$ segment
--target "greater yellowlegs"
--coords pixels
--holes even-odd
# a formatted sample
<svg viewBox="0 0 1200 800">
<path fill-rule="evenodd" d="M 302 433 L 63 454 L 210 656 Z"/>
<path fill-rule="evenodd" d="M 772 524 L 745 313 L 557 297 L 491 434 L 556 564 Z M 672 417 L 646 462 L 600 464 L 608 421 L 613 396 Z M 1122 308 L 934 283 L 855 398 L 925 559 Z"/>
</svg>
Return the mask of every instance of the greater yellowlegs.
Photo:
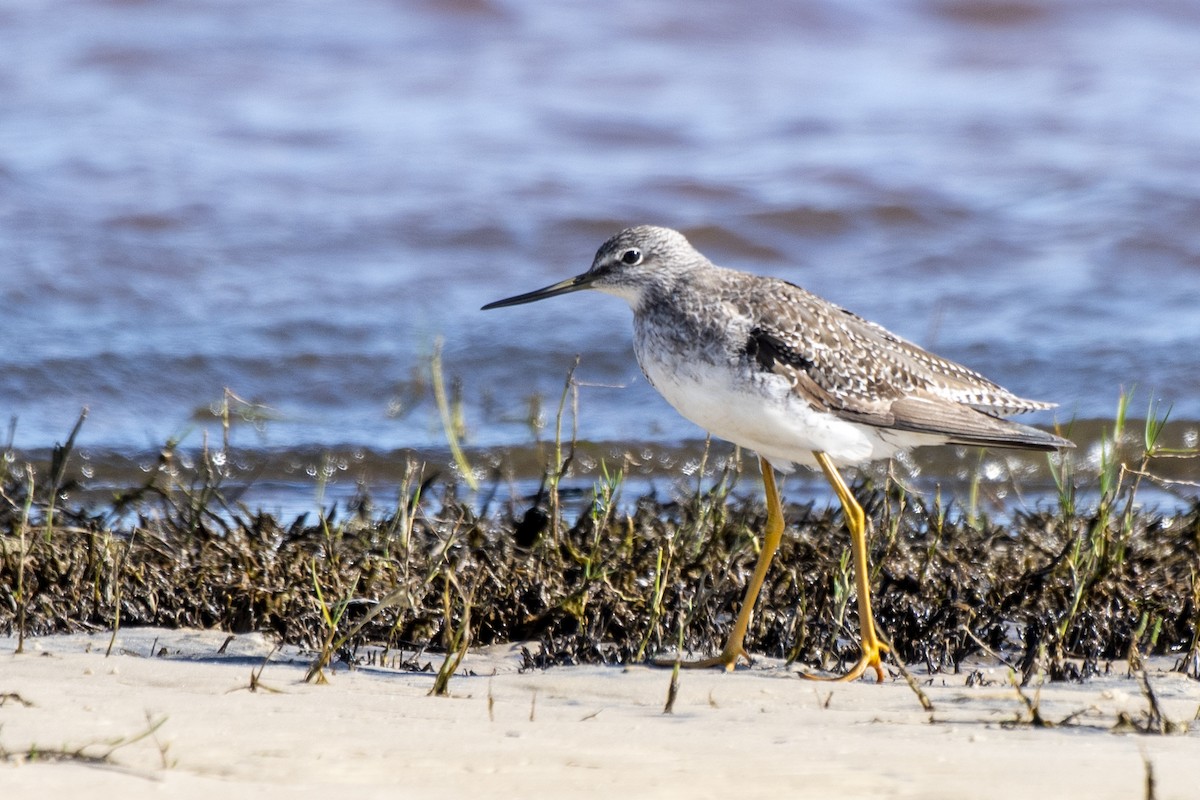
<svg viewBox="0 0 1200 800">
<path fill-rule="evenodd" d="M 902 450 L 923 445 L 958 444 L 1050 451 L 1073 446 L 1068 440 L 1035 428 L 1004 420 L 1002 416 L 1050 408 L 1054 405 L 1020 398 L 969 369 L 935 355 L 789 282 L 718 267 L 695 249 L 680 232 L 659 227 L 641 226 L 624 230 L 602 244 L 587 272 L 541 289 L 488 304 L 484 309 L 522 304 L 586 288 L 624 298 L 634 312 L 634 351 L 645 377 L 678 412 L 712 434 L 758 453 L 764 482 L 768 514 L 761 551 L 738 616 L 720 655 L 687 665 L 733 668 L 740 658 L 750 661 L 743 645 L 753 608 L 785 526 L 773 469 L 789 473 L 795 464 L 821 468 L 840 500 L 851 539 L 861 634 L 861 658 L 840 680 L 856 680 L 870 667 L 882 681 L 881 655 L 889 650 L 877 634 L 870 604 L 865 515 L 837 469 L 887 458 Z"/>
</svg>

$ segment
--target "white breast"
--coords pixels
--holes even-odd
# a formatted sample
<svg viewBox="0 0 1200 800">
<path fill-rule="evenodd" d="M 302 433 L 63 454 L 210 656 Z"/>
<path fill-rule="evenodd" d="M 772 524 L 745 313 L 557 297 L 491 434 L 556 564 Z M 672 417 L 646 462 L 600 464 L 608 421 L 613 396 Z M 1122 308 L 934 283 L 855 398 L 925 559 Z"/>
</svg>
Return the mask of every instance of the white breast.
<svg viewBox="0 0 1200 800">
<path fill-rule="evenodd" d="M 759 453 L 781 471 L 790 471 L 792 463 L 816 467 L 813 451 L 823 451 L 838 465 L 855 465 L 892 456 L 897 451 L 920 445 L 942 443 L 944 439 L 913 434 L 904 434 L 846 421 L 829 412 L 816 409 L 792 393 L 789 383 L 782 376 L 766 375 L 751 376 L 702 361 L 666 361 L 636 348 L 643 371 L 652 384 L 679 413 L 715 436 Z"/>
</svg>

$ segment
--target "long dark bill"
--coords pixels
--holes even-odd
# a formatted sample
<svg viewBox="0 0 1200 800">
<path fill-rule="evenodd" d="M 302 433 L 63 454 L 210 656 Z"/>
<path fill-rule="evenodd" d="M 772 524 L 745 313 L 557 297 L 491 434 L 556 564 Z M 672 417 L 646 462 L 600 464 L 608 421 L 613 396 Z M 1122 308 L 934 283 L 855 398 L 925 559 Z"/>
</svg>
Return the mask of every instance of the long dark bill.
<svg viewBox="0 0 1200 800">
<path fill-rule="evenodd" d="M 586 289 L 593 282 L 593 278 L 586 273 L 534 291 L 492 302 L 483 306 L 480 310 L 485 310 L 528 303 L 554 296 Z"/>
</svg>

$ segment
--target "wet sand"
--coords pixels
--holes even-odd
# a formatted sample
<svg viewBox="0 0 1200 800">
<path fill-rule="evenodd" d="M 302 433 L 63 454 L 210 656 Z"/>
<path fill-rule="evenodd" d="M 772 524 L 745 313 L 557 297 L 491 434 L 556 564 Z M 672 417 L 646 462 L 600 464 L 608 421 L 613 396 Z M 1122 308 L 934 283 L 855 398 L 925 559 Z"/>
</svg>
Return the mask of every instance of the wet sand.
<svg viewBox="0 0 1200 800">
<path fill-rule="evenodd" d="M 258 635 L 238 636 L 218 655 L 228 635 L 217 631 L 143 629 L 123 632 L 111 657 L 104 657 L 109 635 L 47 637 L 26 641 L 26 653 L 14 656 L 15 639 L 0 639 L 0 747 L 11 754 L 55 747 L 100 756 L 113 740 L 136 736 L 161 720 L 154 734 L 115 751 L 106 764 L 14 758 L 0 765 L 0 783 L 7 798 L 79 795 L 140 797 L 289 796 L 316 789 L 350 788 L 355 797 L 569 796 L 574 797 L 756 797 L 761 796 L 934 798 L 1040 796 L 1103 798 L 1144 797 L 1148 760 L 1160 799 L 1193 796 L 1200 753 L 1200 724 L 1179 736 L 1113 732 L 1121 712 L 1143 721 L 1149 705 L 1123 664 L 1085 684 L 1046 684 L 1040 689 L 1039 710 L 1045 720 L 1068 723 L 1045 729 L 1028 725 L 1029 714 L 1003 668 L 981 668 L 982 682 L 968 687 L 965 675 L 916 676 L 935 707 L 925 712 L 904 679 L 846 685 L 806 683 L 781 662 L 763 659 L 734 673 L 682 672 L 673 714 L 663 714 L 671 671 L 651 668 L 574 667 L 522 673 L 519 645 L 472 652 L 450 684 L 450 698 L 427 696 L 434 676 L 373 668 L 331 671 L 328 685 L 304 684 L 305 658 L 287 647 L 264 666 L 258 691 L 250 691 L 251 677 L 274 646 Z M 1151 663 L 1148 677 L 1168 719 L 1191 722 L 1200 708 L 1200 684 L 1174 672 L 1165 659 Z"/>
</svg>

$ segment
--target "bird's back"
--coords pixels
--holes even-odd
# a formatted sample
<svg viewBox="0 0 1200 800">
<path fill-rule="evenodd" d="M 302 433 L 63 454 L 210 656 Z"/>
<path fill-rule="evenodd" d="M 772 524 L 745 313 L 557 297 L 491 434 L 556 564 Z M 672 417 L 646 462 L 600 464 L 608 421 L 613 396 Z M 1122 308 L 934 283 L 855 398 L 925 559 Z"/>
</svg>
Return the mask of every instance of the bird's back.
<svg viewBox="0 0 1200 800">
<path fill-rule="evenodd" d="M 638 353 L 645 371 L 652 347 L 669 354 L 675 369 L 686 369 L 689 361 L 722 361 L 750 384 L 758 382 L 768 386 L 786 381 L 791 394 L 810 408 L 849 423 L 946 442 L 1050 450 L 1071 445 L 1068 441 L 1031 427 L 1004 420 L 1002 416 L 1052 408 L 1053 404 L 1021 398 L 971 369 L 934 354 L 883 328 L 786 281 L 748 274 L 705 264 L 645 304 L 637 319 Z"/>
</svg>

